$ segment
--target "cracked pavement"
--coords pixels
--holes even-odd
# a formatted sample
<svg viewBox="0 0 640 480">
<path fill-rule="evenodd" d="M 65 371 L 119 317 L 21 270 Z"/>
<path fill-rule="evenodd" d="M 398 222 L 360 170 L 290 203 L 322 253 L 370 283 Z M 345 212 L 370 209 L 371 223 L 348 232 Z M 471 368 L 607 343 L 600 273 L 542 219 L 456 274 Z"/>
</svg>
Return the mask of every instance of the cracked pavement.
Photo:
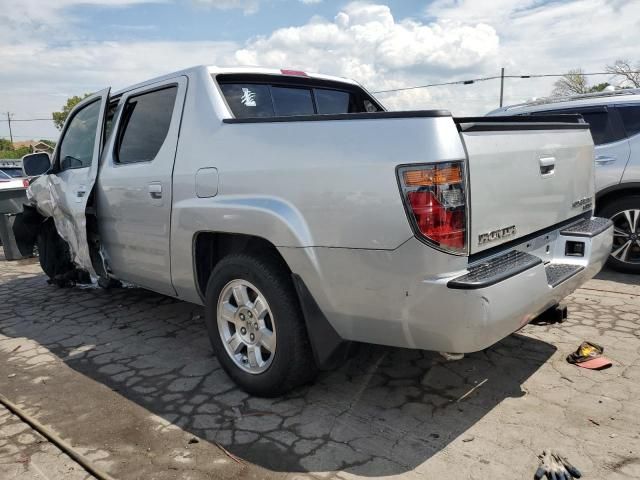
<svg viewBox="0 0 640 480">
<path fill-rule="evenodd" d="M 563 452 L 589 479 L 640 479 L 640 278 L 605 272 L 569 298 L 569 319 L 561 325 L 529 326 L 487 350 L 448 363 L 435 353 L 364 345 L 340 368 L 321 374 L 316 383 L 276 399 L 252 398 L 238 389 L 225 375 L 210 349 L 200 307 L 132 287 L 107 291 L 89 286 L 61 289 L 47 284 L 37 261 L 0 262 L 0 392 L 55 432 L 116 479 L 284 478 L 289 479 L 382 477 L 476 479 L 497 478 L 518 479 L 531 477 L 537 465 L 536 455 L 547 446 Z M 0 409 L 0 477 L 4 479 L 87 478 L 86 471 L 7 412 Z M 566 363 L 565 356 L 586 339 L 602 344 L 615 365 L 606 371 L 587 371 Z M 37 470 L 42 463 L 51 465 L 44 477 Z"/>
</svg>

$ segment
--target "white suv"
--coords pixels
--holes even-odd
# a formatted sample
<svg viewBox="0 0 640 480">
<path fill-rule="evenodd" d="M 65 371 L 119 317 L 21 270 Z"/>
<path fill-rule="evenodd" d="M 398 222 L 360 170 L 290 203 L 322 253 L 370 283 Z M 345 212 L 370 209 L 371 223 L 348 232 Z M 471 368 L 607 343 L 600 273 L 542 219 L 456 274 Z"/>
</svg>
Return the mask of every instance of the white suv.
<svg viewBox="0 0 640 480">
<path fill-rule="evenodd" d="M 556 98 L 547 98 L 527 103 L 509 106 L 491 112 L 487 115 L 501 115 L 581 114 L 590 127 L 595 146 L 596 215 L 612 219 L 615 226 L 613 248 L 608 264 L 616 270 L 633 273 L 640 273 L 640 89 L 625 89 L 616 91 Z"/>
</svg>

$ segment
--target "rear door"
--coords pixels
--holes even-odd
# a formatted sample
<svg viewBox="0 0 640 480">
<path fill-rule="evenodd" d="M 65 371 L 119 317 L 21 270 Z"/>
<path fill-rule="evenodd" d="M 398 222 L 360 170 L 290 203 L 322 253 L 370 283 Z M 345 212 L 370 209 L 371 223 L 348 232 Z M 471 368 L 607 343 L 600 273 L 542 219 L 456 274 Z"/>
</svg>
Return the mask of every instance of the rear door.
<svg viewBox="0 0 640 480">
<path fill-rule="evenodd" d="M 54 152 L 52 172 L 43 179 L 49 185 L 45 194 L 51 198 L 42 199 L 44 204 L 48 204 L 58 232 L 68 243 L 75 263 L 86 271 L 95 276 L 89 252 L 86 223 L 86 209 L 97 175 L 100 153 L 102 149 L 105 113 L 109 98 L 109 88 L 84 99 L 71 113 L 65 124 L 61 137 Z"/>
<path fill-rule="evenodd" d="M 467 152 L 469 165 L 470 229 L 470 253 L 475 253 L 544 229 L 580 215 L 593 208 L 594 183 L 593 178 L 593 144 L 587 125 L 553 122 L 525 123 L 529 120 L 518 117 L 510 122 L 507 117 L 484 117 L 483 122 L 478 122 L 456 119 Z"/>
<path fill-rule="evenodd" d="M 172 201 L 172 176 L 187 83 L 187 77 L 181 76 L 130 91 L 122 96 L 114 122 L 114 133 L 108 146 L 98 180 L 97 201 L 99 229 L 107 267 L 116 277 L 168 295 L 175 295 L 171 280 L 170 261 L 170 224 Z"/>
</svg>

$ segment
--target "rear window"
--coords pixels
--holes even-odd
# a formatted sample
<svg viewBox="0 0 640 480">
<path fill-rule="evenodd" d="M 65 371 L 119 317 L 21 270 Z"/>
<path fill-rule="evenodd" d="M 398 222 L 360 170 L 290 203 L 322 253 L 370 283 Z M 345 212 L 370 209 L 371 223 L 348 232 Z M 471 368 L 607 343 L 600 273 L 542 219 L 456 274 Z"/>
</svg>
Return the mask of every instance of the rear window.
<svg viewBox="0 0 640 480">
<path fill-rule="evenodd" d="M 218 78 L 221 90 L 231 110 L 236 118 L 259 118 L 279 116 L 293 116 L 323 114 L 337 114 L 375 112 L 382 110 L 377 103 L 356 86 L 351 90 L 347 88 L 341 89 L 337 87 L 345 85 L 334 82 L 326 82 L 337 88 L 319 88 L 324 86 L 310 79 L 303 79 L 298 82 L 287 79 L 274 81 L 268 83 L 256 82 L 230 81 L 223 76 Z"/>
<path fill-rule="evenodd" d="M 632 136 L 640 133 L 640 105 L 631 105 L 629 106 L 619 106 L 618 109 L 628 136 Z"/>
</svg>

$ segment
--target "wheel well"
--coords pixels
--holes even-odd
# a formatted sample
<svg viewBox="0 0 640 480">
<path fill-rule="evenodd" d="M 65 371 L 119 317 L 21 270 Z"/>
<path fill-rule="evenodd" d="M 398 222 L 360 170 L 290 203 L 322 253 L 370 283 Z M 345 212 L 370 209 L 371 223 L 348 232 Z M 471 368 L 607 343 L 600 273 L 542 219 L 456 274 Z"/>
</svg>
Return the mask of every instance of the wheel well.
<svg viewBox="0 0 640 480">
<path fill-rule="evenodd" d="M 597 197 L 596 202 L 596 214 L 606 205 L 611 202 L 627 196 L 636 195 L 640 195 L 640 187 L 634 185 L 634 186 L 625 187 L 623 186 L 607 192 Z"/>
<path fill-rule="evenodd" d="M 290 269 L 276 247 L 266 239 L 255 236 L 241 234 L 218 232 L 200 232 L 195 235 L 194 246 L 194 264 L 196 275 L 196 282 L 199 294 L 203 298 L 211 273 L 219 261 L 226 256 L 233 253 L 240 253 L 251 254 L 262 257 L 269 256 L 279 263 L 290 273 Z"/>
</svg>

